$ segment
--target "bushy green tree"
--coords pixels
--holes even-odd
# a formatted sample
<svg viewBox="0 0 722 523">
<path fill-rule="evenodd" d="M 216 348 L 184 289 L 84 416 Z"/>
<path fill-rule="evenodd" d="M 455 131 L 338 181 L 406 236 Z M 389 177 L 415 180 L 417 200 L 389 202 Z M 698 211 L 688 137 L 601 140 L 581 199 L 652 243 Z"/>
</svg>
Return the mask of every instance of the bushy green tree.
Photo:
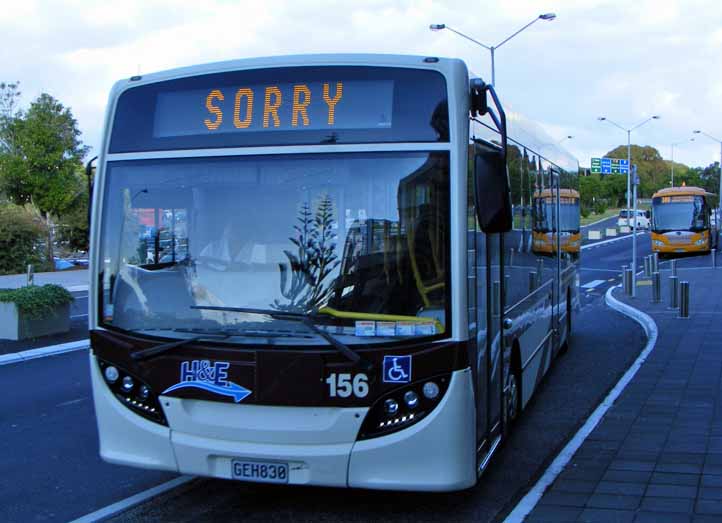
<svg viewBox="0 0 722 523">
<path fill-rule="evenodd" d="M 50 95 L 43 93 L 33 102 L 26 112 L 17 112 L 4 118 L 2 135 L 12 137 L 12 144 L 0 151 L 0 189 L 10 201 L 18 205 L 30 204 L 38 210 L 47 227 L 48 235 L 46 243 L 48 261 L 53 259 L 52 221 L 68 213 L 77 202 L 78 195 L 82 193 L 84 184 L 78 172 L 82 167 L 82 159 L 88 150 L 80 141 L 80 132 L 71 111 Z"/>
<path fill-rule="evenodd" d="M 27 264 L 33 264 L 38 271 L 48 268 L 38 247 L 41 240 L 46 234 L 44 226 L 40 221 L 24 208 L 11 204 L 0 205 L 0 274 L 13 274 L 25 272 Z"/>
</svg>

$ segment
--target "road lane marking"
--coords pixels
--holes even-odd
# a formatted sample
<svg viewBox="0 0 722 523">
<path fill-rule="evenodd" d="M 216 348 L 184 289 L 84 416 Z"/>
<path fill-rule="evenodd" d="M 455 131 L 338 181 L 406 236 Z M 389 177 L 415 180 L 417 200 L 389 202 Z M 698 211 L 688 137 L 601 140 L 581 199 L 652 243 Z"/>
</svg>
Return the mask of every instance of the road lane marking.
<svg viewBox="0 0 722 523">
<path fill-rule="evenodd" d="M 605 281 L 603 280 L 593 280 L 581 286 L 583 288 L 592 290 L 593 289 L 601 284 L 605 283 Z"/>
<path fill-rule="evenodd" d="M 69 317 L 72 319 L 83 318 L 88 316 L 88 313 L 84 313 L 84 314 L 73 315 Z"/>
<path fill-rule="evenodd" d="M 51 356 L 73 351 L 89 348 L 89 338 L 77 341 L 37 348 L 9 354 L 0 355 L 0 366 L 26 361 L 43 357 Z"/>
<path fill-rule="evenodd" d="M 70 522 L 71 523 L 94 523 L 108 519 L 116 515 L 142 503 L 154 497 L 187 483 L 195 478 L 192 476 L 181 476 L 179 477 L 146 490 L 100 509 Z"/>
<path fill-rule="evenodd" d="M 587 249 L 600 246 L 606 244 L 615 242 L 630 238 L 634 235 L 629 234 L 628 235 L 622 236 L 616 238 L 600 241 L 585 245 L 581 245 L 581 250 Z M 638 236 L 646 234 L 646 232 L 638 232 L 637 235 Z"/>
<path fill-rule="evenodd" d="M 77 292 L 88 291 L 89 289 L 89 285 L 85 284 L 86 285 L 80 285 L 70 286 L 66 287 L 67 290 L 71 292 Z"/>
<path fill-rule="evenodd" d="M 88 398 L 77 398 L 79 399 L 70 400 L 65 402 L 59 403 L 61 404 L 56 405 L 56 407 L 62 407 L 71 405 L 82 402 L 83 401 Z"/>
<path fill-rule="evenodd" d="M 613 290 L 622 286 L 608 288 L 605 297 L 606 303 L 611 308 L 631 318 L 641 325 L 644 330 L 648 340 L 643 350 L 622 377 L 567 444 L 552 462 L 536 483 L 519 502 L 512 511 L 505 519 L 503 523 L 521 523 L 537 504 L 547 489 L 564 469 L 576 452 L 636 374 L 655 346 L 658 334 L 658 330 L 655 322 L 650 316 L 641 311 L 619 301 L 613 295 Z"/>
<path fill-rule="evenodd" d="M 620 272 L 619 270 L 611 269 L 590 268 L 586 267 L 581 267 L 580 270 L 585 271 L 606 272 L 611 272 L 616 273 Z"/>
</svg>

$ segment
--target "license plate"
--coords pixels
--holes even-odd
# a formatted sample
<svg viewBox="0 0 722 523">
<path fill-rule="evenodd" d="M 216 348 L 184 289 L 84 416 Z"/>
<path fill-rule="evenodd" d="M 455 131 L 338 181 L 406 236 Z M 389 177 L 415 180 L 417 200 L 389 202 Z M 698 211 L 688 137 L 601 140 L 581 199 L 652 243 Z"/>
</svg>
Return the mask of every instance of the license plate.
<svg viewBox="0 0 722 523">
<path fill-rule="evenodd" d="M 231 466 L 232 478 L 237 480 L 246 481 L 272 483 L 288 483 L 289 469 L 288 464 L 275 462 L 258 461 L 232 460 Z"/>
</svg>

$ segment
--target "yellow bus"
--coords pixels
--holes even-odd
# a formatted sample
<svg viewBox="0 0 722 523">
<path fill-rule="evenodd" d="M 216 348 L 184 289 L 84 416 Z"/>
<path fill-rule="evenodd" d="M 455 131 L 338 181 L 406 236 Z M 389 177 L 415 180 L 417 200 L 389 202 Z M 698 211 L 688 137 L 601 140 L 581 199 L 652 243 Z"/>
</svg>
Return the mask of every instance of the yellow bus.
<svg viewBox="0 0 722 523">
<path fill-rule="evenodd" d="M 661 254 L 698 252 L 708 252 L 712 249 L 716 249 L 718 241 L 717 224 L 712 225 L 710 218 L 712 211 L 707 198 L 714 195 L 699 187 L 685 186 L 662 189 L 654 194 L 652 200 L 652 229 L 651 233 L 652 251 Z"/>
<path fill-rule="evenodd" d="M 569 253 L 574 257 L 579 255 L 581 244 L 580 221 L 580 199 L 579 192 L 573 189 L 561 188 L 559 192 L 559 227 L 560 233 L 558 247 L 554 217 L 556 213 L 555 200 L 550 189 L 544 189 L 534 193 L 533 202 L 533 236 L 532 251 L 537 254 L 551 254 L 559 251 Z"/>
</svg>

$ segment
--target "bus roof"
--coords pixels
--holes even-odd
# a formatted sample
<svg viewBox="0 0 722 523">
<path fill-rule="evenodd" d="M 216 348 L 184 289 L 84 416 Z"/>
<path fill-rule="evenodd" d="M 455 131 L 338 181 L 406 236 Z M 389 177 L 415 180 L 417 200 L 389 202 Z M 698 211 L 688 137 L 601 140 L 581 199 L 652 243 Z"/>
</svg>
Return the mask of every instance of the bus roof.
<svg viewBox="0 0 722 523">
<path fill-rule="evenodd" d="M 665 188 L 660 190 L 653 194 L 653 198 L 665 196 L 690 196 L 694 195 L 705 196 L 712 196 L 715 194 L 707 192 L 703 189 L 698 187 L 690 186 L 683 186 L 679 187 L 675 187 Z"/>
<path fill-rule="evenodd" d="M 559 192 L 560 197 L 573 198 L 579 199 L 579 192 L 573 189 L 561 188 Z M 533 196 L 535 198 L 542 198 L 551 197 L 552 193 L 550 189 L 545 189 L 541 191 L 536 191 Z"/>
<path fill-rule="evenodd" d="M 119 91 L 128 87 L 178 78 L 239 70 L 267 68 L 317 66 L 338 66 L 345 65 L 402 67 L 426 69 L 449 72 L 460 66 L 466 71 L 465 63 L 461 59 L 420 56 L 412 55 L 370 54 L 352 53 L 318 54 L 291 55 L 238 59 L 195 65 L 140 75 L 118 81 L 114 87 L 114 91 Z"/>
</svg>

